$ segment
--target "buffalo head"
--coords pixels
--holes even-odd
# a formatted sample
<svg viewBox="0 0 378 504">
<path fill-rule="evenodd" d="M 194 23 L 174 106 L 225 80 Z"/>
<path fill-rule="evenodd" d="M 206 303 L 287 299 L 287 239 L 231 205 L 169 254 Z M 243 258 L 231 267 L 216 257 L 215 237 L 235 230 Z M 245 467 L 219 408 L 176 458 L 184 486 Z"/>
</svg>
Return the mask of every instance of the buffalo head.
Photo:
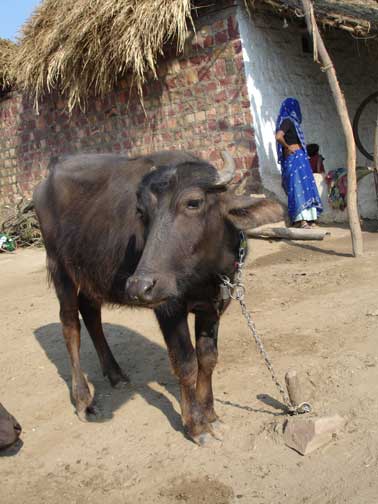
<svg viewBox="0 0 378 504">
<path fill-rule="evenodd" d="M 239 231 L 283 219 L 283 208 L 276 202 L 264 199 L 255 200 L 250 197 L 236 195 L 231 183 L 235 175 L 234 161 L 228 153 L 223 153 L 225 164 L 224 169 L 220 172 L 207 162 L 197 159 L 155 167 L 142 180 L 138 192 L 136 213 L 143 226 L 145 244 L 142 255 L 136 270 L 126 283 L 126 294 L 131 303 L 149 306 L 155 306 L 172 299 L 187 295 L 194 286 L 209 281 L 219 273 L 228 271 L 233 267 L 238 247 Z"/>
</svg>

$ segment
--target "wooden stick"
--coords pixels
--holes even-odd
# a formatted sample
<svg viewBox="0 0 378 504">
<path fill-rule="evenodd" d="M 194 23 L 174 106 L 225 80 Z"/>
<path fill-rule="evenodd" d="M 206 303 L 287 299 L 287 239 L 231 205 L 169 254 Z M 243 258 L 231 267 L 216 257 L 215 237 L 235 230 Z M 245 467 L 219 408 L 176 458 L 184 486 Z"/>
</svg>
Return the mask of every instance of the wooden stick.
<svg viewBox="0 0 378 504">
<path fill-rule="evenodd" d="M 294 407 L 300 405 L 303 401 L 302 389 L 301 388 L 297 373 L 295 370 L 289 370 L 285 375 L 285 380 L 289 397 L 291 402 Z"/>
<path fill-rule="evenodd" d="M 293 228 L 268 228 L 258 227 L 260 228 L 250 229 L 245 232 L 248 238 L 258 238 L 262 237 L 271 238 L 278 238 L 292 240 L 323 240 L 325 236 L 330 235 L 330 232 L 327 232 L 309 229 Z"/>
<path fill-rule="evenodd" d="M 309 32 L 313 38 L 315 54 L 317 52 L 320 58 L 319 62 L 322 66 L 322 70 L 326 73 L 343 129 L 346 142 L 347 152 L 347 178 L 348 182 L 347 197 L 347 207 L 352 240 L 353 252 L 355 257 L 363 255 L 363 245 L 362 236 L 357 204 L 356 156 L 356 150 L 353 132 L 344 96 L 342 92 L 339 84 L 334 66 L 322 39 L 313 12 L 313 4 L 311 0 L 301 0 L 304 10 L 307 27 Z"/>
</svg>

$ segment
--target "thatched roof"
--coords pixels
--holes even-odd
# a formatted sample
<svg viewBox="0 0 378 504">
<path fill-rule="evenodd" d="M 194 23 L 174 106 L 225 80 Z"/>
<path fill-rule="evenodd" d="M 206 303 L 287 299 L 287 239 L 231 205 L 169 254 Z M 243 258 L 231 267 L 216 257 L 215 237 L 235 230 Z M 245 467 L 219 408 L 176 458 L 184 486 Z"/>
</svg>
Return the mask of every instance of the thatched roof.
<svg viewBox="0 0 378 504">
<path fill-rule="evenodd" d="M 314 10 L 317 19 L 320 24 L 346 30 L 358 36 L 368 36 L 378 33 L 378 0 L 313 0 Z M 284 15 L 302 16 L 302 2 L 299 0 L 246 0 L 247 4 L 252 7 L 256 7 L 262 5 Z"/>
<path fill-rule="evenodd" d="M 5 91 L 9 90 L 14 83 L 13 68 L 13 64 L 15 53 L 17 48 L 15 44 L 8 40 L 0 38 L 0 94 Z"/>
<path fill-rule="evenodd" d="M 185 39 L 191 26 L 191 14 L 196 7 L 200 6 L 196 13 L 208 11 L 209 7 L 215 10 L 226 4 L 235 5 L 235 1 L 197 0 L 44 0 L 24 27 L 15 64 L 17 69 L 17 81 L 20 87 L 30 91 L 36 101 L 55 87 L 67 95 L 69 110 L 78 104 L 84 104 L 90 92 L 102 97 L 113 88 L 119 78 L 128 73 L 140 90 L 148 72 L 156 76 L 156 62 L 166 43 L 175 41 L 179 51 L 183 48 Z M 321 23 L 348 29 L 359 35 L 378 31 L 378 0 L 314 0 L 315 13 Z M 284 15 L 300 15 L 301 0 L 245 0 L 250 7 L 264 6 L 270 11 L 274 10 Z"/>
<path fill-rule="evenodd" d="M 96 94 L 102 96 L 112 89 L 121 75 L 131 70 L 135 84 L 140 88 L 149 70 L 156 76 L 156 61 L 166 43 L 175 40 L 178 49 L 182 50 L 187 33 L 187 19 L 190 14 L 191 4 L 190 0 L 44 0 L 24 26 L 16 64 L 19 68 L 18 81 L 21 86 L 31 91 L 38 100 L 45 92 L 57 87 L 68 95 L 68 105 L 70 109 L 84 102 L 90 89 Z"/>
</svg>

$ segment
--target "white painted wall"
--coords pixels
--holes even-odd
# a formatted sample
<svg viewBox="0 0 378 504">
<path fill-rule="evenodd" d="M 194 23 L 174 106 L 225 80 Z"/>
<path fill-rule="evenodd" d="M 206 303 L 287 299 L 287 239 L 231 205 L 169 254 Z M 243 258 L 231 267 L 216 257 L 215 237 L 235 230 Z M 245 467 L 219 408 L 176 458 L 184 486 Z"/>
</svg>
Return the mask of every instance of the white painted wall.
<svg viewBox="0 0 378 504">
<path fill-rule="evenodd" d="M 260 172 L 264 186 L 275 193 L 285 202 L 286 197 L 281 187 L 280 169 L 276 157 L 276 145 L 274 135 L 276 118 L 282 101 L 286 96 L 295 96 L 301 104 L 303 120 L 303 129 L 307 143 L 318 143 L 325 158 L 325 168 L 329 170 L 345 166 L 346 148 L 343 134 L 326 76 L 319 69 L 319 65 L 313 62 L 312 54 L 304 53 L 302 49 L 301 35 L 306 32 L 291 22 L 285 30 L 283 26 L 283 20 L 277 17 L 262 14 L 254 15 L 252 20 L 241 6 L 238 10 L 238 18 L 243 48 L 243 53 L 259 162 Z M 378 90 L 378 66 L 376 62 L 376 54 L 371 54 L 361 41 L 357 42 L 349 35 L 338 30 L 328 33 L 326 44 L 334 61 L 342 88 L 345 94 L 351 117 L 362 100 L 369 94 Z M 359 196 L 360 209 L 363 217 L 378 218 L 378 209 L 370 180 Z M 321 180 L 318 186 L 326 204 L 327 192 Z M 325 219 L 345 220 L 345 215 L 328 215 Z M 358 163 L 366 166 L 366 160 L 358 154 Z M 374 117 L 370 117 L 372 122 L 374 128 Z"/>
</svg>

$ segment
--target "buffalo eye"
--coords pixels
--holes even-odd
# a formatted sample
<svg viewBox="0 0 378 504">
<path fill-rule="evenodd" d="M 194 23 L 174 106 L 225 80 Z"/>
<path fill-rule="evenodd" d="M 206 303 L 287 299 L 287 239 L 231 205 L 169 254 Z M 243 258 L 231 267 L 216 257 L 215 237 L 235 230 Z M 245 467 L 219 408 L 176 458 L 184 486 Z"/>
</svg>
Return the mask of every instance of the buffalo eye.
<svg viewBox="0 0 378 504">
<path fill-rule="evenodd" d="M 203 199 L 192 199 L 188 201 L 186 205 L 186 208 L 190 210 L 195 210 L 200 209 L 203 203 Z"/>
</svg>

